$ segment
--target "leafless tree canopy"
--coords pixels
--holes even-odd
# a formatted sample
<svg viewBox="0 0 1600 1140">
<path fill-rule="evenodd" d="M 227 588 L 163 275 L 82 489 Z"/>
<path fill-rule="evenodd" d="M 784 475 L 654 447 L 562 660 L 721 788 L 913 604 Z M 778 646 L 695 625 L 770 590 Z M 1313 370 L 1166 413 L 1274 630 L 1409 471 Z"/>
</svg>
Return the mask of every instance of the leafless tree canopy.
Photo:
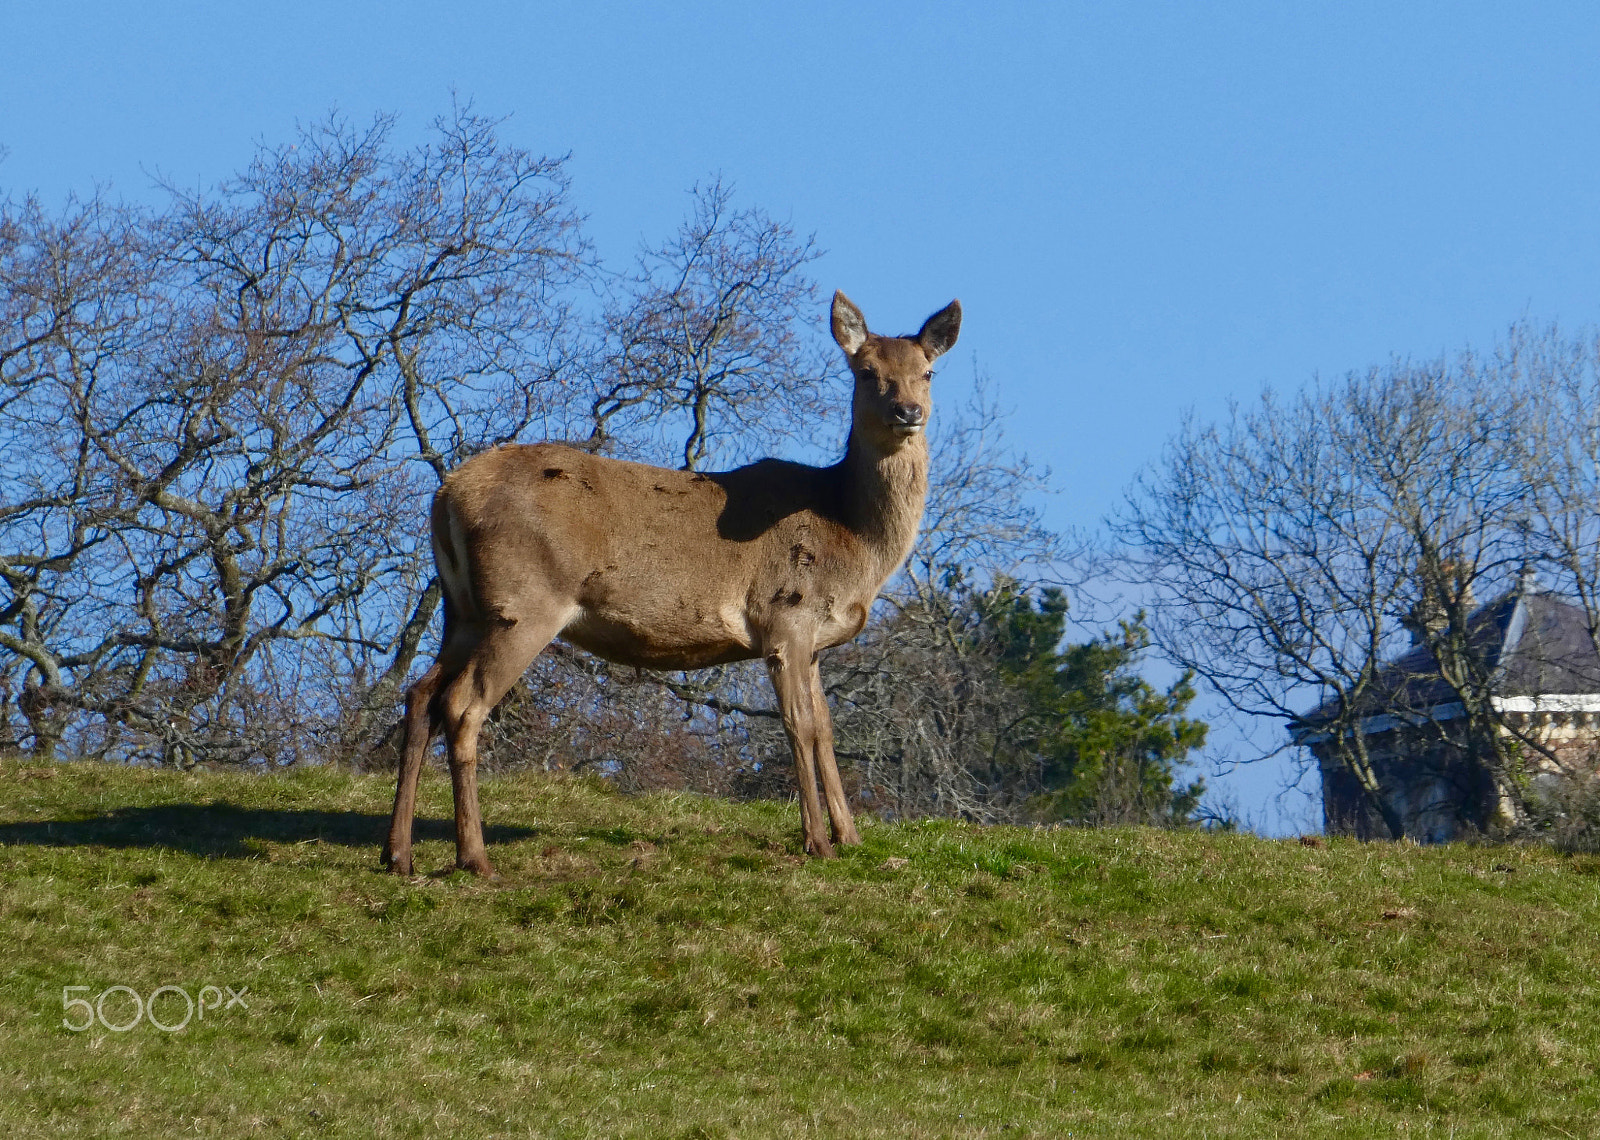
<svg viewBox="0 0 1600 1140">
<path fill-rule="evenodd" d="M 1536 733 L 1495 707 L 1495 662 L 1469 622 L 1478 604 L 1532 579 L 1583 604 L 1592 636 L 1600 616 L 1600 483 L 1596 482 L 1599 355 L 1591 343 L 1517 329 L 1499 352 L 1421 365 L 1401 363 L 1282 398 L 1270 391 L 1215 426 L 1190 421 L 1132 489 L 1113 527 L 1128 549 L 1128 575 L 1153 590 L 1154 637 L 1170 657 L 1196 672 L 1237 709 L 1294 723 L 1313 708 L 1340 758 L 1395 836 L 1404 826 L 1384 805 L 1380 776 L 1367 747 L 1376 718 L 1399 718 L 1462 748 L 1492 776 L 1494 796 L 1526 804 L 1528 757 L 1559 759 Z M 1414 644 L 1423 647 L 1427 667 L 1400 685 L 1384 665 Z M 1422 689 L 1444 696 L 1418 700 Z"/>
<path fill-rule="evenodd" d="M 819 310 L 817 291 L 802 271 L 818 254 L 813 243 L 754 209 L 735 209 L 730 188 L 718 182 L 696 188 L 692 215 L 671 241 L 642 253 L 636 267 L 606 304 L 590 409 L 591 439 L 596 445 L 620 439 L 651 460 L 677 459 L 676 465 L 691 471 L 711 461 L 728 465 L 753 458 L 776 439 L 814 434 L 828 404 L 821 399 L 827 379 L 842 376 L 832 353 L 802 337 L 799 330 Z"/>
<path fill-rule="evenodd" d="M 389 117 L 362 128 L 335 117 L 301 131 L 291 145 L 262 147 L 242 173 L 207 190 L 167 186 L 160 206 L 140 209 L 99 195 L 52 210 L 30 196 L 0 202 L 0 672 L 0 743 L 40 754 L 176 765 L 382 762 L 403 685 L 430 637 L 440 602 L 426 537 L 426 501 L 445 473 L 473 453 L 508 440 L 553 439 L 687 470 L 845 442 L 845 374 L 821 328 L 812 239 L 738 201 L 721 181 L 694 188 L 683 226 L 617 274 L 596 263 L 571 198 L 564 161 L 507 145 L 494 122 L 459 107 L 410 150 L 397 144 Z M 842 752 L 861 802 L 887 812 L 1018 819 L 1062 778 L 1028 749 L 1038 712 L 1004 670 L 990 623 L 1037 582 L 1060 580 L 1070 553 L 1033 507 L 1045 476 L 1009 451 L 986 383 L 967 407 L 939 388 L 933 481 L 922 540 L 857 643 L 824 662 Z M 631 787 L 689 787 L 726 794 L 787 794 L 788 768 L 764 680 L 737 666 L 692 676 L 636 674 L 562 648 L 542 656 L 490 725 L 485 764 L 598 770 Z"/>
</svg>

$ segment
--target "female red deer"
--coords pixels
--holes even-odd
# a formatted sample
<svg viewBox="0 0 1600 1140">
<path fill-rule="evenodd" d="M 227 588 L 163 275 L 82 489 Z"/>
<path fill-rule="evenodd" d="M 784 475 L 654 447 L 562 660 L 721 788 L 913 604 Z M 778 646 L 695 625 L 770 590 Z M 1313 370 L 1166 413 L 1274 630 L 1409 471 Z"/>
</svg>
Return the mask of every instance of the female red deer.
<svg viewBox="0 0 1600 1140">
<path fill-rule="evenodd" d="M 494 874 L 484 847 L 476 784 L 477 738 L 484 720 L 544 647 L 557 636 L 611 661 L 645 668 L 689 669 L 762 656 L 767 665 L 795 759 L 804 848 L 812 855 L 832 856 L 834 844 L 860 843 L 834 761 L 831 721 L 818 670 L 818 652 L 858 635 L 883 584 L 901 565 L 913 545 L 927 493 L 931 363 L 956 342 L 962 317 L 958 301 L 933 314 L 913 338 L 870 334 L 860 310 L 842 293 L 834 294 L 830 327 L 855 376 L 852 425 L 844 459 L 822 469 L 770 458 L 722 473 L 694 473 L 614 460 L 556 444 L 502 447 L 474 457 L 448 476 L 432 503 L 433 549 L 445 600 L 444 639 L 438 659 L 407 693 L 404 746 L 385 861 L 396 874 L 413 872 L 411 835 L 418 779 L 428 742 L 443 729 L 454 791 L 458 866 L 483 876 Z M 824 831 L 817 783 L 820 774 L 833 840 Z"/>
</svg>

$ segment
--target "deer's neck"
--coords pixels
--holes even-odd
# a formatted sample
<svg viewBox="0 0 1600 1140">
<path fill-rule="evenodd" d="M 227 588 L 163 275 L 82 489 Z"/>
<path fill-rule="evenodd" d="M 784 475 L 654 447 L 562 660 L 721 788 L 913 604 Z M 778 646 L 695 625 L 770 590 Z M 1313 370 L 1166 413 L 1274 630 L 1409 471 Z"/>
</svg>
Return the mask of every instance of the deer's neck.
<svg viewBox="0 0 1600 1140">
<path fill-rule="evenodd" d="M 842 464 L 845 506 L 850 527 L 879 554 L 881 576 L 886 579 L 905 559 L 914 543 L 923 512 L 927 493 L 929 456 L 925 433 L 920 433 L 889 452 L 867 442 L 853 429 Z"/>
</svg>

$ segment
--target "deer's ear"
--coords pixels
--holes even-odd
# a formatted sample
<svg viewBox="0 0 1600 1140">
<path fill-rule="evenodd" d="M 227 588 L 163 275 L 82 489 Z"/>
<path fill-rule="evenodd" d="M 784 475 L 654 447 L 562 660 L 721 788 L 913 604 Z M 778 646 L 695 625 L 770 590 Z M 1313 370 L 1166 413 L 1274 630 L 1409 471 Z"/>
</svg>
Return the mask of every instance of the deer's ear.
<svg viewBox="0 0 1600 1140">
<path fill-rule="evenodd" d="M 831 319 L 831 330 L 834 339 L 846 353 L 852 355 L 861 348 L 868 334 L 865 318 L 858 307 L 841 291 L 836 291 L 832 302 Z"/>
<path fill-rule="evenodd" d="M 962 313 L 960 302 L 956 300 L 927 319 L 915 339 L 930 360 L 947 352 L 956 342 L 961 327 Z"/>
</svg>

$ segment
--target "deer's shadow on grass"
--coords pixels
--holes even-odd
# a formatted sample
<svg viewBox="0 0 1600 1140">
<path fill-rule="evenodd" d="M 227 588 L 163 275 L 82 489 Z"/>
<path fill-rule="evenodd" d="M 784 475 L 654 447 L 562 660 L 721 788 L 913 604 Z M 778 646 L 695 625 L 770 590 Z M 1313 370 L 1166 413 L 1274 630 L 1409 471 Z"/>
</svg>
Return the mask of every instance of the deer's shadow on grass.
<svg viewBox="0 0 1600 1140">
<path fill-rule="evenodd" d="M 261 809 L 221 802 L 206 804 L 183 803 L 119 808 L 89 817 L 0 824 L 0 844 L 62 847 L 165 848 L 205 857 L 258 858 L 263 854 L 259 843 L 298 843 L 312 841 L 377 850 L 385 840 L 389 821 L 388 814 L 300 809 Z M 455 840 L 453 819 L 417 818 L 413 836 L 417 840 Z M 483 832 L 488 843 L 501 843 L 534 837 L 537 829 L 512 825 L 486 825 Z"/>
</svg>

